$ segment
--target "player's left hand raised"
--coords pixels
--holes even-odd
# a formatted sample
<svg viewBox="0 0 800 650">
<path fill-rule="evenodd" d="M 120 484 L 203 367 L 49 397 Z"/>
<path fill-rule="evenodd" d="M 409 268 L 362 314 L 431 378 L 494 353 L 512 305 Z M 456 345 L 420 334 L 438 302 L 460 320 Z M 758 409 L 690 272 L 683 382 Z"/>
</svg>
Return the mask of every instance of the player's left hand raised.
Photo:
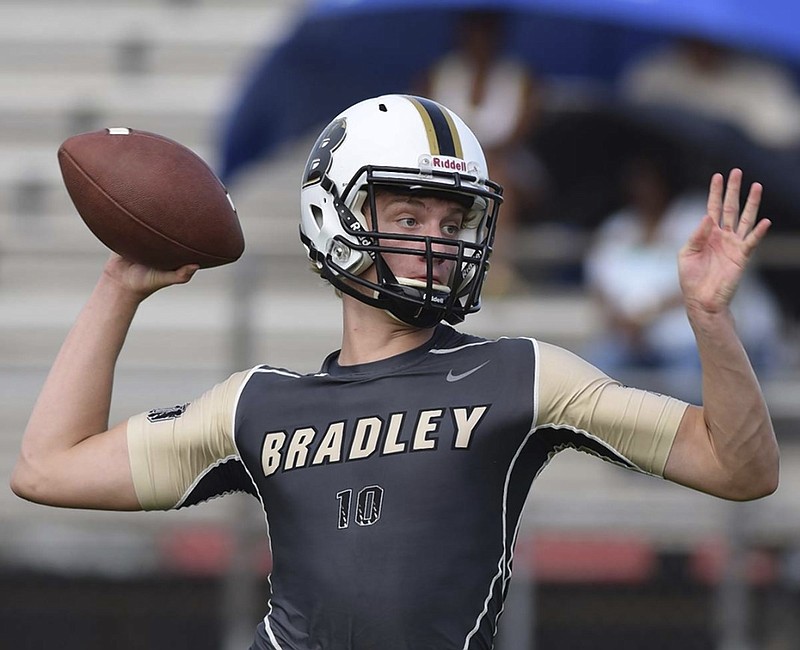
<svg viewBox="0 0 800 650">
<path fill-rule="evenodd" d="M 741 169 L 734 169 L 730 172 L 726 188 L 722 174 L 714 174 L 711 180 L 707 206 L 707 213 L 680 252 L 678 262 L 680 283 L 688 312 L 710 315 L 721 313 L 728 308 L 744 271 L 753 252 L 766 233 L 772 223 L 767 219 L 756 220 L 763 190 L 759 182 L 751 185 L 744 207 L 740 213 L 740 197 L 742 174 Z"/>
</svg>

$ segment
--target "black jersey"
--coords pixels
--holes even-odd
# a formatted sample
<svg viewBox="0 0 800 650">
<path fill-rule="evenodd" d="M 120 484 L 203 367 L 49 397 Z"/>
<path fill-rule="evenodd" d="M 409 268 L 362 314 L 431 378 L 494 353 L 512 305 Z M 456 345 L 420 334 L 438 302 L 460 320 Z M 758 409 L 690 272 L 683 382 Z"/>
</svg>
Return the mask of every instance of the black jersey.
<svg viewBox="0 0 800 650">
<path fill-rule="evenodd" d="M 320 374 L 302 376 L 266 367 L 255 371 L 243 389 L 236 411 L 235 443 L 262 500 L 269 526 L 273 559 L 271 604 L 260 648 L 323 648 L 327 650 L 435 650 L 490 647 L 510 572 L 514 536 L 522 506 L 535 473 L 552 451 L 530 440 L 534 422 L 533 347 L 529 340 L 482 341 L 442 326 L 426 346 L 390 359 L 358 366 L 339 367 L 335 355 L 327 359 Z"/>
<path fill-rule="evenodd" d="M 577 446 L 629 467 L 642 469 L 606 442 L 572 425 L 538 422 L 536 342 L 524 338 L 484 340 L 441 325 L 424 346 L 389 359 L 357 366 L 339 366 L 336 353 L 327 359 L 319 373 L 305 375 L 263 365 L 249 372 L 238 387 L 231 414 L 233 450 L 214 452 L 218 458 L 185 483 L 188 487 L 174 506 L 186 506 L 238 488 L 257 495 L 264 507 L 273 561 L 268 612 L 258 630 L 254 650 L 454 650 L 491 648 L 512 568 L 514 542 L 524 504 L 534 477 L 560 448 Z"/>
</svg>

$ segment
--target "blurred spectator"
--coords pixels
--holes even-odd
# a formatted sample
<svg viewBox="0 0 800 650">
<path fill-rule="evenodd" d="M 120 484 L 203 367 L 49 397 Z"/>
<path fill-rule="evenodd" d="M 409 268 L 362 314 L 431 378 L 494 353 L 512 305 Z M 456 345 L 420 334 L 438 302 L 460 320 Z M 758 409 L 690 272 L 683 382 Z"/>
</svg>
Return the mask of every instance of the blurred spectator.
<svg viewBox="0 0 800 650">
<path fill-rule="evenodd" d="M 680 158 L 654 148 L 633 156 L 623 170 L 622 184 L 626 204 L 599 227 L 585 261 L 585 275 L 588 288 L 598 303 L 605 321 L 598 339 L 591 342 L 586 354 L 588 359 L 608 374 L 622 380 L 626 370 L 656 370 L 651 389 L 669 393 L 700 404 L 699 361 L 694 337 L 684 310 L 678 279 L 676 257 L 706 211 L 704 194 L 684 190 L 680 176 Z M 773 297 L 752 273 L 743 278 L 732 306 L 738 329 L 754 366 L 763 371 L 773 365 L 780 334 L 778 309 Z"/>
<path fill-rule="evenodd" d="M 773 149 L 790 149 L 800 147 L 800 95 L 793 75 L 777 63 L 747 55 L 710 41 L 697 38 L 685 37 L 664 48 L 654 51 L 632 64 L 623 74 L 620 81 L 620 91 L 623 97 L 636 103 L 664 105 L 694 111 L 737 127 L 756 144 Z"/>
<path fill-rule="evenodd" d="M 504 187 L 504 202 L 498 226 L 497 239 L 486 289 L 489 293 L 500 294 L 515 290 L 520 284 L 511 259 L 514 229 L 526 213 L 532 211 L 540 199 L 545 183 L 545 170 L 526 144 L 538 120 L 540 96 L 537 80 L 527 65 L 503 52 L 507 17 L 502 11 L 474 10 L 460 14 L 457 26 L 456 48 L 425 72 L 417 90 L 421 94 L 448 106 L 462 118 L 476 135 L 483 146 L 492 179 Z"/>
</svg>

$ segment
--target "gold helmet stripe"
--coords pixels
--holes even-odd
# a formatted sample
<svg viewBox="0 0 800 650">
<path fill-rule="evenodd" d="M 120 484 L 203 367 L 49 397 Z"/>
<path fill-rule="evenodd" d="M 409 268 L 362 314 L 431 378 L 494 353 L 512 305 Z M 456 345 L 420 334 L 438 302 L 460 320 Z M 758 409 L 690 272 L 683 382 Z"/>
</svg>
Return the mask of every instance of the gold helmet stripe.
<svg viewBox="0 0 800 650">
<path fill-rule="evenodd" d="M 448 111 L 435 102 L 421 97 L 407 96 L 407 98 L 418 111 L 425 127 L 431 154 L 463 158 L 463 152 L 460 137 L 452 117 Z"/>
</svg>

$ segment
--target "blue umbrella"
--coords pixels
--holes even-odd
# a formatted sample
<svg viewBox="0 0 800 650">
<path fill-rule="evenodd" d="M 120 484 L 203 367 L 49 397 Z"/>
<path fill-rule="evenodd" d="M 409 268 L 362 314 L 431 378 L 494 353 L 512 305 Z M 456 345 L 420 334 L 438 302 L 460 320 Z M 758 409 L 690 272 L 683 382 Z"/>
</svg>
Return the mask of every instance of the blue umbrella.
<svg viewBox="0 0 800 650">
<path fill-rule="evenodd" d="M 778 58 L 800 70 L 800 3 L 789 0 L 760 0 L 755 9 L 751 0 L 450 0 L 320 0 L 312 5 L 276 47 L 265 50 L 244 82 L 222 125 L 220 176 L 229 184 L 245 166 L 271 155 L 281 145 L 326 123 L 331 117 L 358 100 L 383 93 L 409 91 L 419 73 L 452 48 L 454 17 L 461 10 L 475 8 L 504 9 L 515 13 L 506 47 L 524 60 L 542 77 L 582 77 L 610 85 L 627 61 L 676 33 L 690 33 Z"/>
</svg>

